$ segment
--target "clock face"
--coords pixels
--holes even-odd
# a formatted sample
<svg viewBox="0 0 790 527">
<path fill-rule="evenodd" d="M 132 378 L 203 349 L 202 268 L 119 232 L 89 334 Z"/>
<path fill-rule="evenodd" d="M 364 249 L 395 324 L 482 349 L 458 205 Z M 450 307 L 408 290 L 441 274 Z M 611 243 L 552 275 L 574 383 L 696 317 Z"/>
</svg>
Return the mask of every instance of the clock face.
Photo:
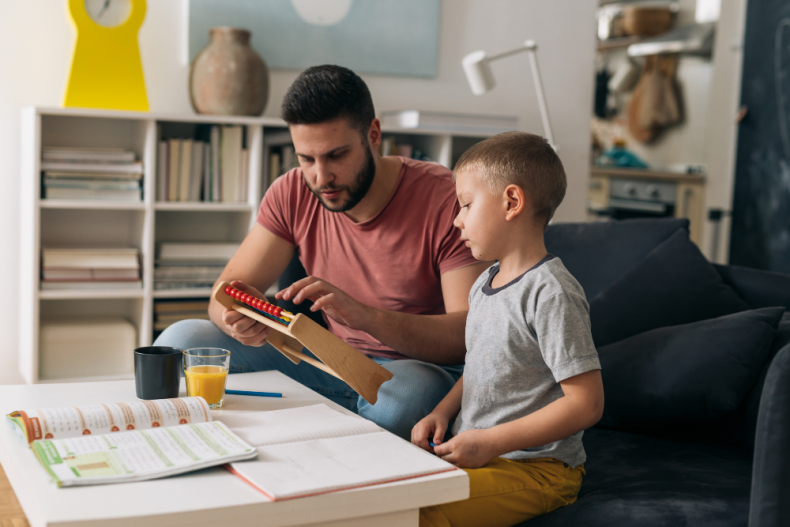
<svg viewBox="0 0 790 527">
<path fill-rule="evenodd" d="M 132 10 L 132 0 L 84 0 L 85 9 L 91 19 L 100 26 L 107 27 L 117 27 L 124 23 L 128 18 Z"/>
</svg>

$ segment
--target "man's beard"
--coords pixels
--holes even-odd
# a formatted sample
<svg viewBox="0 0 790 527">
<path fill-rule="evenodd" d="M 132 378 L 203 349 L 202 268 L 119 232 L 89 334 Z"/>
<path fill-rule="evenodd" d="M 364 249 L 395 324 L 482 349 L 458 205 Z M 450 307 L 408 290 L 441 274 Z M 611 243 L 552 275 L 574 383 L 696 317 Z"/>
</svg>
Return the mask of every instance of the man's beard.
<svg viewBox="0 0 790 527">
<path fill-rule="evenodd" d="M 326 209 L 333 212 L 344 212 L 353 209 L 365 196 L 369 190 L 375 177 L 376 167 L 374 159 L 369 145 L 364 145 L 366 157 L 365 165 L 357 174 L 351 185 L 334 187 L 324 187 L 320 189 L 313 189 L 308 183 L 308 187 Z M 348 199 L 343 203 L 335 207 L 331 206 L 326 202 L 319 192 L 329 190 L 344 190 L 348 192 Z"/>
</svg>

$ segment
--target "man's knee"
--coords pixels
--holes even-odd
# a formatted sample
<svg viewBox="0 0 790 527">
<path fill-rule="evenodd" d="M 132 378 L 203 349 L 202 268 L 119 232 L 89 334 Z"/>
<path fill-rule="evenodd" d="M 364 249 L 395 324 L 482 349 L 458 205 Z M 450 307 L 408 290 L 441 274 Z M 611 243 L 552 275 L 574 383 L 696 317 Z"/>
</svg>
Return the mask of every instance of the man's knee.
<svg viewBox="0 0 790 527">
<path fill-rule="evenodd" d="M 154 343 L 155 346 L 166 346 L 175 347 L 181 349 L 187 349 L 197 347 L 218 347 L 214 345 L 225 336 L 211 321 L 198 319 L 189 319 L 176 322 L 165 329 L 157 338 Z"/>
<path fill-rule="evenodd" d="M 359 414 L 391 432 L 407 440 L 411 438 L 411 431 L 415 424 L 433 410 L 454 385 L 455 379 L 442 369 L 437 366 L 413 360 L 387 362 L 384 367 L 393 373 L 393 378 L 380 386 L 376 405 L 370 405 L 360 397 Z"/>
</svg>

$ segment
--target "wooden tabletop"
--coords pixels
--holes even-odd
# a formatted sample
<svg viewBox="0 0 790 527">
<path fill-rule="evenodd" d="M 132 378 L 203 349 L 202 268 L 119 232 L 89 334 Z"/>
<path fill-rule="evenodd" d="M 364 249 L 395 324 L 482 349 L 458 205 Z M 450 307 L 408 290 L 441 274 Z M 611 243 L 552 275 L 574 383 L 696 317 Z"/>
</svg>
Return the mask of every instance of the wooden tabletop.
<svg viewBox="0 0 790 527">
<path fill-rule="evenodd" d="M 29 527 L 29 524 L 1 465 L 0 466 L 0 527 Z"/>
</svg>

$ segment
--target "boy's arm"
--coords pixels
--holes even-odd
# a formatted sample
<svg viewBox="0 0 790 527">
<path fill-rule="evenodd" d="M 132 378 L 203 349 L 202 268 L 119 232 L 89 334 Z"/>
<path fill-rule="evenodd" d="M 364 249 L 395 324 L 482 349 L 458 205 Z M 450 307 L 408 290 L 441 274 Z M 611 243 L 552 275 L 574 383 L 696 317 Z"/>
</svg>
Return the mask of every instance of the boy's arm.
<svg viewBox="0 0 790 527">
<path fill-rule="evenodd" d="M 434 445 L 438 445 L 443 441 L 449 422 L 460 412 L 463 390 L 463 377 L 462 375 L 450 391 L 429 415 L 424 418 L 414 426 L 411 436 L 411 442 L 427 451 L 432 452 L 433 449 L 428 442 L 433 441 Z"/>
<path fill-rule="evenodd" d="M 603 414 L 604 396 L 600 370 L 593 370 L 572 377 L 560 382 L 564 396 L 541 409 L 519 419 L 484 430 L 469 430 L 457 436 L 443 445 L 439 445 L 434 449 L 437 454 L 447 461 L 465 468 L 477 468 L 485 465 L 493 458 L 509 452 L 545 445 L 568 437 L 597 423 Z"/>
</svg>

